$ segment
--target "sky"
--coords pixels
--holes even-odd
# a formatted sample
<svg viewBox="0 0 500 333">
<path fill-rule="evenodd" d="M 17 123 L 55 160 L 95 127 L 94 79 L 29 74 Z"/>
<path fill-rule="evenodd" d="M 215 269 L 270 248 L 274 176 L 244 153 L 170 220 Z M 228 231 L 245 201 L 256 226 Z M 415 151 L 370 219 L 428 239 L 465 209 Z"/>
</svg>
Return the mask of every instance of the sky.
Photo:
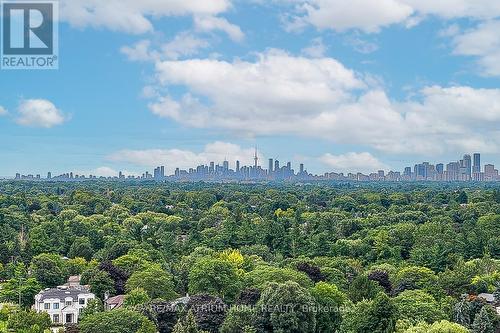
<svg viewBox="0 0 500 333">
<path fill-rule="evenodd" d="M 480 0 L 258 0 L 60 0 L 59 45 L 59 70 L 0 70 L 0 176 L 13 176 L 16 172 L 38 174 L 70 172 L 111 176 L 121 170 L 129 174 L 138 174 L 164 164 L 167 172 L 228 159 L 233 167 L 235 159 L 251 165 L 256 146 L 262 166 L 267 166 L 267 157 L 304 164 L 309 172 L 398 170 L 421 161 L 440 162 L 456 161 L 465 153 L 481 152 L 483 163 L 500 163 L 500 1 Z"/>
</svg>

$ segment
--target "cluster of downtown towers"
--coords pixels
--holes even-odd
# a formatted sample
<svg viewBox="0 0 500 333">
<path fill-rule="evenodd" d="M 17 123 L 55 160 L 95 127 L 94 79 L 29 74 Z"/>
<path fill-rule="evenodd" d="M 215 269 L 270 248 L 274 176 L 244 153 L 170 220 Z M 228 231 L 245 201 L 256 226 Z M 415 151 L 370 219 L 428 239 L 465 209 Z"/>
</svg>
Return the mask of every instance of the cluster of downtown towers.
<svg viewBox="0 0 500 333">
<path fill-rule="evenodd" d="M 231 169 L 227 160 L 220 165 L 212 162 L 207 165 L 200 165 L 185 171 L 176 167 L 174 175 L 166 175 L 164 166 L 157 167 L 152 174 L 147 171 L 140 176 L 126 176 L 121 171 L 117 177 L 104 177 L 77 175 L 72 172 L 53 177 L 49 171 L 46 179 L 39 176 L 16 174 L 16 180 L 55 180 L 68 181 L 94 179 L 123 180 L 187 181 L 293 181 L 316 180 L 351 181 L 500 181 L 499 172 L 492 164 L 481 165 L 481 156 L 478 152 L 472 155 L 467 154 L 459 161 L 449 163 L 445 165 L 441 163 L 434 165 L 426 161 L 413 167 L 406 167 L 402 173 L 393 171 L 387 173 L 383 170 L 369 174 L 357 173 L 343 173 L 329 172 L 322 175 L 309 174 L 301 163 L 297 172 L 292 167 L 292 163 L 288 162 L 283 167 L 278 160 L 268 159 L 268 169 L 262 168 L 259 164 L 259 160 L 256 153 L 253 166 L 242 166 L 239 160 L 235 162 L 235 169 Z"/>
</svg>

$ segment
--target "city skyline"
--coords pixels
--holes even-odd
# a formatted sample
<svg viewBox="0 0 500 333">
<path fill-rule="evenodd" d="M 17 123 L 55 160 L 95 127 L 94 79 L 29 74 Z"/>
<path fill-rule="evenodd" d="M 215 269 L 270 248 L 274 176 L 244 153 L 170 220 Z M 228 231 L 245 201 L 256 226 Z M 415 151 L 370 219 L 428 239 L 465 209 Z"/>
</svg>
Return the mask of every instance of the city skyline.
<svg viewBox="0 0 500 333">
<path fill-rule="evenodd" d="M 259 146 L 263 156 L 306 163 L 310 172 L 319 174 L 331 170 L 355 170 L 368 163 L 377 163 L 377 168 L 404 170 L 402 161 L 450 159 L 464 151 L 481 151 L 492 164 L 500 165 L 500 36 L 495 33 L 500 25 L 500 7 L 490 1 L 455 0 L 439 6 L 429 0 L 387 0 L 383 11 L 374 0 L 359 0 L 356 6 L 343 6 L 344 0 L 244 1 L 229 0 L 177 1 L 150 0 L 136 5 L 134 1 L 94 1 L 60 0 L 59 45 L 59 70 L 2 70 L 0 106 L 0 176 L 10 177 L 17 172 L 60 173 L 69 171 L 110 175 L 121 170 L 136 174 L 159 163 L 175 160 L 182 168 L 232 157 L 252 166 L 251 146 Z"/>
<path fill-rule="evenodd" d="M 362 181 L 460 181 L 464 182 L 471 181 L 479 182 L 488 181 L 500 181 L 499 171 L 494 164 L 488 163 L 482 164 L 480 153 L 464 154 L 461 160 L 434 164 L 427 162 L 418 163 L 413 166 L 405 167 L 403 171 L 389 170 L 375 170 L 367 175 L 361 172 L 337 172 L 333 171 L 322 174 L 314 174 L 308 172 L 304 163 L 298 165 L 298 170 L 294 169 L 291 160 L 284 163 L 277 159 L 267 158 L 267 170 L 263 164 L 259 164 L 259 155 L 256 148 L 253 158 L 253 165 L 242 165 L 240 160 L 233 161 L 234 169 L 230 167 L 230 161 L 226 159 L 221 164 L 211 161 L 208 165 L 202 164 L 185 170 L 175 166 L 174 174 L 165 174 L 165 166 L 157 166 L 152 173 L 146 171 L 140 176 L 128 175 L 120 170 L 117 176 L 110 176 L 84 175 L 73 172 L 69 172 L 53 176 L 50 170 L 45 178 L 38 174 L 23 175 L 20 173 L 16 173 L 14 180 L 45 180 L 64 181 L 102 179 L 129 180 L 182 181 L 290 181 L 313 180 Z"/>
</svg>

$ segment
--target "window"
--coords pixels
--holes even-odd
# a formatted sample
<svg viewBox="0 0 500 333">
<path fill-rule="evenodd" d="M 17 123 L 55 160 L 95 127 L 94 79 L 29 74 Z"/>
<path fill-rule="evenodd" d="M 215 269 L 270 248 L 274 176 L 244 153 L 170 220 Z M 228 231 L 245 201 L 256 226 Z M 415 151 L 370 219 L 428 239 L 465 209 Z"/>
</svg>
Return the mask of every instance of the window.
<svg viewBox="0 0 500 333">
<path fill-rule="evenodd" d="M 79 300 L 79 304 L 82 305 L 86 304 L 85 303 L 85 299 L 84 298 L 80 298 Z"/>
<path fill-rule="evenodd" d="M 71 306 L 72 305 L 72 301 L 71 300 L 67 300 L 65 303 L 66 306 Z"/>
<path fill-rule="evenodd" d="M 53 303 L 53 309 L 57 309 L 55 310 L 59 309 L 59 303 Z"/>
<path fill-rule="evenodd" d="M 71 314 L 66 314 L 66 323 L 72 323 L 73 315 Z"/>
<path fill-rule="evenodd" d="M 45 310 L 49 310 L 50 308 L 50 303 L 44 303 L 44 308 Z"/>
<path fill-rule="evenodd" d="M 54 314 L 53 317 L 53 323 L 59 323 L 59 314 Z"/>
</svg>

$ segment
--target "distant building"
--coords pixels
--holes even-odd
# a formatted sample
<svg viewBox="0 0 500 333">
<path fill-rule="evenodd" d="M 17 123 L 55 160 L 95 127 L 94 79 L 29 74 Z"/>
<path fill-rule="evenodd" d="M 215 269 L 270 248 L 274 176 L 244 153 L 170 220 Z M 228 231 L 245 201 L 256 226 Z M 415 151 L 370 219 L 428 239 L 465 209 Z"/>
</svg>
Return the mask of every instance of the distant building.
<svg viewBox="0 0 500 333">
<path fill-rule="evenodd" d="M 113 310 L 122 307 L 123 303 L 124 303 L 125 295 L 116 295 L 118 296 L 111 297 L 105 300 L 104 302 L 105 310 Z"/>
<path fill-rule="evenodd" d="M 480 153 L 474 153 L 473 156 L 473 173 L 480 173 L 481 171 L 481 157 Z"/>
</svg>

